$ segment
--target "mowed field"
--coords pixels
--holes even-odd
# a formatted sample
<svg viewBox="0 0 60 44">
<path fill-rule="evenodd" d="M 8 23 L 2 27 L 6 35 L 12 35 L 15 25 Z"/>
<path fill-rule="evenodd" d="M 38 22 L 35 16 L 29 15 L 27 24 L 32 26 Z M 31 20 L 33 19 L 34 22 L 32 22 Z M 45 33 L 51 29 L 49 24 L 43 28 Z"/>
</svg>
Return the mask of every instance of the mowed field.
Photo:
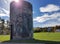
<svg viewBox="0 0 60 44">
<path fill-rule="evenodd" d="M 52 41 L 59 41 L 60 43 L 60 32 L 41 32 L 39 33 L 34 33 L 33 36 L 34 39 L 39 40 Z M 10 40 L 10 35 L 0 35 L 0 42 L 6 41 Z"/>
<path fill-rule="evenodd" d="M 40 40 L 51 41 L 59 41 L 60 43 L 60 32 L 43 32 L 39 33 L 34 33 L 34 38 Z"/>
</svg>

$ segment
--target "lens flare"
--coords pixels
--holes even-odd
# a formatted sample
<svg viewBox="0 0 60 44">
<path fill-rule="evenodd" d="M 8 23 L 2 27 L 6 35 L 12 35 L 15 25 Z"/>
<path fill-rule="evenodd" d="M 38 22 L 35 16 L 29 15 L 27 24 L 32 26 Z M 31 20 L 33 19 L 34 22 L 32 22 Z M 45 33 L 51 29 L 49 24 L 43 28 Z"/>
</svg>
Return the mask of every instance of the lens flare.
<svg viewBox="0 0 60 44">
<path fill-rule="evenodd" d="M 19 2 L 19 0 L 14 0 L 15 2 Z"/>
<path fill-rule="evenodd" d="M 23 6 L 22 3 L 23 5 L 23 0 L 13 0 L 10 2 L 14 2 L 14 4 L 16 7 L 20 7 L 18 6 L 22 7 Z"/>
</svg>

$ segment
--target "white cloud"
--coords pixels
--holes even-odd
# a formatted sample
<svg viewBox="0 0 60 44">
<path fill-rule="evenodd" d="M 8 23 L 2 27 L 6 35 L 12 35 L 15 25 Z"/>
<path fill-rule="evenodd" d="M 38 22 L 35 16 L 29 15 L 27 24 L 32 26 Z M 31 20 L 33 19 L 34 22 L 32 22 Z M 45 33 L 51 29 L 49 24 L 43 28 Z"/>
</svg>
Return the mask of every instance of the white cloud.
<svg viewBox="0 0 60 44">
<path fill-rule="evenodd" d="M 58 18 L 58 21 L 60 21 L 60 18 Z"/>
<path fill-rule="evenodd" d="M 42 27 L 52 27 L 58 25 L 59 27 L 60 23 L 50 21 L 52 22 L 45 24 L 44 23 Z"/>
<path fill-rule="evenodd" d="M 7 14 L 9 14 L 9 11 L 3 8 L 1 9 Z"/>
<path fill-rule="evenodd" d="M 53 21 L 49 21 L 45 23 L 34 23 L 34 25 L 32 26 L 37 27 L 50 27 L 57 26 L 58 25 L 59 27 L 60 23 L 60 22 L 55 21 L 57 22 Z"/>
<path fill-rule="evenodd" d="M 8 16 L 9 18 L 9 15 L 5 14 L 1 13 L 3 14 L 0 14 L 0 18 L 2 16 Z"/>
<path fill-rule="evenodd" d="M 1 0 L 1 3 L 0 4 L 3 6 L 0 6 L 0 17 L 3 16 L 8 16 L 9 18 L 9 4 L 10 0 Z M 2 5 L 3 4 L 5 5 Z"/>
<path fill-rule="evenodd" d="M 40 7 L 40 12 L 51 12 L 60 10 L 60 7 L 56 5 L 52 4 L 50 4 L 44 7 Z"/>
<path fill-rule="evenodd" d="M 9 18 L 9 11 L 3 8 L 0 8 L 0 16 L 8 16 Z"/>
<path fill-rule="evenodd" d="M 39 16 L 33 19 L 33 21 L 39 22 L 42 23 L 48 20 L 57 19 L 58 19 L 58 18 L 60 15 L 60 13 L 54 13 L 50 15 L 48 14 L 44 14 L 43 16 Z"/>
<path fill-rule="evenodd" d="M 8 1 L 6 0 L 1 0 L 1 3 L 8 4 Z"/>
<path fill-rule="evenodd" d="M 33 21 L 40 22 L 44 22 L 49 19 L 47 19 L 48 15 L 49 14 L 47 14 L 43 15 L 44 16 L 34 18 Z"/>
<path fill-rule="evenodd" d="M 0 13 L 4 12 L 0 10 Z"/>
</svg>

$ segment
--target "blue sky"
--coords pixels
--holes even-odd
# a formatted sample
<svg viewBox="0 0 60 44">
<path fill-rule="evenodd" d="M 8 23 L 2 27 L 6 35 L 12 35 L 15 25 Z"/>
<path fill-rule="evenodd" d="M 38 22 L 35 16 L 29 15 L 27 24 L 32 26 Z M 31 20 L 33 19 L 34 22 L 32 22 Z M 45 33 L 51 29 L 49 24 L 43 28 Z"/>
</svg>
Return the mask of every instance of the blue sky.
<svg viewBox="0 0 60 44">
<path fill-rule="evenodd" d="M 60 0 L 25 0 L 29 2 L 33 5 L 33 27 L 44 27 L 53 26 L 60 25 Z M 10 19 L 9 18 L 9 9 L 10 5 L 9 5 L 11 1 L 12 0 L 0 0 L 0 17 L 6 20 Z"/>
</svg>

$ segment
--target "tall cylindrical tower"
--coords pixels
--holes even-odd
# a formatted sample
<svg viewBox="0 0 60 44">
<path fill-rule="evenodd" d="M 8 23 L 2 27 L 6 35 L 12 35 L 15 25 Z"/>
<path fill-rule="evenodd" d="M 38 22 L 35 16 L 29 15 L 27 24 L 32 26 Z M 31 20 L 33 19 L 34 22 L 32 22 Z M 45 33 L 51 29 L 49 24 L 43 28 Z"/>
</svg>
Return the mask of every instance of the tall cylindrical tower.
<svg viewBox="0 0 60 44">
<path fill-rule="evenodd" d="M 11 1 L 10 8 L 10 18 L 11 30 L 11 39 L 14 39 L 12 40 L 17 39 L 32 39 L 33 35 L 33 29 L 32 31 L 33 26 L 33 22 L 32 15 L 33 17 L 32 13 L 33 9 L 32 11 L 32 4 L 26 1 L 22 1 L 17 3 L 13 1 L 12 3 Z"/>
</svg>

